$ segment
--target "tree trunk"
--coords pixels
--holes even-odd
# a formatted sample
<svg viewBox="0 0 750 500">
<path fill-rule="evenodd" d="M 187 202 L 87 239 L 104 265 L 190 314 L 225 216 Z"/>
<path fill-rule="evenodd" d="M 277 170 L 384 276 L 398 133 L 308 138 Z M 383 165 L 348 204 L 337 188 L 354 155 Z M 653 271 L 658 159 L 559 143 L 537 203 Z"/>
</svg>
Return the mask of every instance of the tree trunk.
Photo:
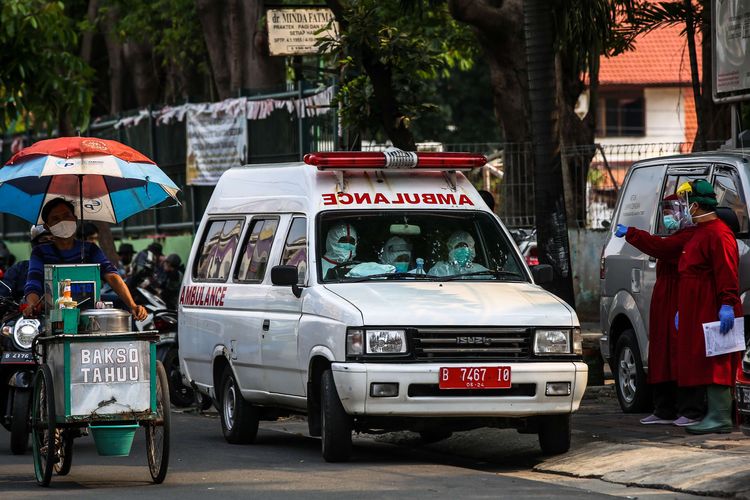
<svg viewBox="0 0 750 500">
<path fill-rule="evenodd" d="M 266 25 L 262 21 L 265 13 L 263 0 L 248 0 L 243 2 L 241 11 L 243 32 L 246 38 L 243 42 L 244 46 L 242 70 L 242 84 L 244 88 L 255 89 L 267 89 L 281 86 L 286 82 L 285 58 L 278 56 L 270 56 L 268 36 Z"/>
<path fill-rule="evenodd" d="M 159 93 L 159 85 L 153 58 L 153 51 L 151 45 L 146 42 L 140 42 L 128 41 L 123 46 L 123 50 L 124 58 L 130 70 L 130 73 L 133 79 L 133 88 L 135 95 L 136 103 L 139 108 L 145 107 L 158 101 Z"/>
<path fill-rule="evenodd" d="M 228 28 L 228 46 L 227 57 L 229 61 L 230 79 L 230 90 L 233 95 L 238 95 L 242 87 L 242 73 L 241 69 L 243 60 L 246 53 L 246 46 L 243 42 L 243 21 L 241 11 L 240 0 L 227 0 Z"/>
<path fill-rule="evenodd" d="M 533 221 L 530 216 L 534 213 L 533 178 L 532 159 L 530 149 L 531 139 L 529 122 L 527 66 L 526 67 L 522 0 L 507 0 L 490 5 L 487 1 L 463 0 L 449 0 L 451 14 L 456 20 L 469 24 L 473 28 L 489 66 L 495 116 L 502 129 L 506 144 L 503 157 L 504 173 L 499 212 L 510 226 L 531 226 Z"/>
<path fill-rule="evenodd" d="M 116 6 L 111 6 L 107 11 L 103 19 L 104 31 L 109 63 L 109 83 L 110 97 L 109 114 L 114 115 L 123 110 L 123 96 L 124 66 L 122 44 L 118 36 L 116 27 L 119 19 L 119 14 Z"/>
<path fill-rule="evenodd" d="M 693 0 L 684 0 L 684 4 L 686 11 L 686 34 L 688 45 L 689 58 L 691 71 L 691 77 L 694 102 L 697 120 L 697 131 L 693 146 L 693 151 L 705 151 L 707 147 L 704 135 L 705 130 L 703 125 L 704 117 L 701 96 L 700 76 L 699 78 L 695 36 L 696 26 L 696 20 L 694 14 Z M 709 78 L 710 72 L 708 75 L 704 74 L 704 79 Z M 710 38 L 710 29 L 707 35 Z"/>
<path fill-rule="evenodd" d="M 555 97 L 555 69 L 554 28 L 551 5 L 547 0 L 525 0 L 523 6 L 531 115 L 534 152 L 535 211 L 540 264 L 551 264 L 554 271 L 554 280 L 545 287 L 574 307 L 575 301 L 573 290 L 565 209 L 565 202 L 562 187 L 562 173 L 558 124 L 558 116 Z"/>
<path fill-rule="evenodd" d="M 196 0 L 197 11 L 201 24 L 207 48 L 215 86 L 220 100 L 226 99 L 232 96 L 230 66 L 228 55 L 229 48 L 225 38 L 227 31 L 224 1 L 214 0 Z"/>
</svg>

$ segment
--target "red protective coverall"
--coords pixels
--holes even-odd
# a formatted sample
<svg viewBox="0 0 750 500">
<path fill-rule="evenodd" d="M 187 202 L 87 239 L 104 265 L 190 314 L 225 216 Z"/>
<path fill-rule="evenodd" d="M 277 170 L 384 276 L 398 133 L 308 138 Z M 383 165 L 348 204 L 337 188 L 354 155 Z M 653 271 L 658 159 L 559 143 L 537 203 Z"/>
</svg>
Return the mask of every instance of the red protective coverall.
<svg viewBox="0 0 750 500">
<path fill-rule="evenodd" d="M 644 253 L 658 259 L 656 267 L 656 280 L 653 289 L 649 313 L 648 382 L 654 384 L 677 380 L 677 331 L 674 325 L 674 318 L 678 305 L 678 259 L 685 245 L 694 234 L 694 227 L 684 228 L 666 237 L 655 236 L 645 231 L 630 226 L 625 237 L 627 242 Z"/>
<path fill-rule="evenodd" d="M 738 291 L 739 287 L 738 267 L 739 257 L 736 239 L 729 227 L 719 219 L 696 225 L 692 238 L 686 244 L 679 262 L 679 324 L 677 348 L 678 360 L 678 386 L 721 385 L 734 385 L 736 370 L 742 354 L 738 352 L 706 358 L 703 324 L 718 321 L 719 308 L 725 304 L 732 306 L 736 318 L 742 317 L 743 312 Z"/>
</svg>

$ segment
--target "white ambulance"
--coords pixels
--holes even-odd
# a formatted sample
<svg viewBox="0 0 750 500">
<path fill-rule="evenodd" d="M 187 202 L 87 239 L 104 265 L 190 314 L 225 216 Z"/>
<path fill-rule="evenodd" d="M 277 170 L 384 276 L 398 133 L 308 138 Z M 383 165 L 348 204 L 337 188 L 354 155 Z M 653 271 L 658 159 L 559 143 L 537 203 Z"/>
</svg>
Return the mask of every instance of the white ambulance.
<svg viewBox="0 0 750 500">
<path fill-rule="evenodd" d="M 255 165 L 228 170 L 218 182 L 199 227 L 187 266 L 179 301 L 180 358 L 184 376 L 192 386 L 215 399 L 225 439 L 232 444 L 253 442 L 260 420 L 306 413 L 311 436 L 321 436 L 325 461 L 347 461 L 352 451 L 352 432 L 415 431 L 427 442 L 449 437 L 452 431 L 488 426 L 509 427 L 538 435 L 543 453 L 564 453 L 570 446 L 570 414 L 578 409 L 586 386 L 587 367 L 582 361 L 579 322 L 572 308 L 534 283 L 552 277 L 549 265 L 528 269 L 508 232 L 462 173 L 487 162 L 482 155 L 450 153 L 410 153 L 394 150 L 385 152 L 309 153 L 303 163 Z"/>
</svg>

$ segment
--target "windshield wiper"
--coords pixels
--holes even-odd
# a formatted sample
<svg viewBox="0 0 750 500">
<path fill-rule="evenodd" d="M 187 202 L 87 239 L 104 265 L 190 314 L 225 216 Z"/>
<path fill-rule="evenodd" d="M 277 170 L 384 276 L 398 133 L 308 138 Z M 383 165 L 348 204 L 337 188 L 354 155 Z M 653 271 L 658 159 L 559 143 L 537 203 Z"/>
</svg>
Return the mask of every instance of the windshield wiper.
<svg viewBox="0 0 750 500">
<path fill-rule="evenodd" d="M 345 278 L 345 282 L 358 282 L 367 281 L 371 279 L 391 279 L 410 278 L 425 279 L 433 281 L 435 280 L 435 277 L 424 274 L 420 274 L 407 272 L 396 272 L 394 273 L 386 273 L 376 274 L 368 276 L 356 277 Z"/>
<path fill-rule="evenodd" d="M 477 271 L 468 273 L 451 275 L 443 278 L 446 281 L 461 279 L 468 277 L 477 276 L 493 276 L 497 278 L 506 277 L 514 277 L 525 281 L 522 275 L 518 273 L 509 271 L 499 270 L 491 270 Z"/>
</svg>

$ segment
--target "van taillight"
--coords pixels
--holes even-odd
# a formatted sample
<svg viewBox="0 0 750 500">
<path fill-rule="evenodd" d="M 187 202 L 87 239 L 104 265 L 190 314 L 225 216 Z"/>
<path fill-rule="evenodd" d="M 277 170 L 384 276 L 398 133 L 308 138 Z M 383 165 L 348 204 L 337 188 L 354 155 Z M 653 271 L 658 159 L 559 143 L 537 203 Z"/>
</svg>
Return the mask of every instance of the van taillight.
<svg viewBox="0 0 750 500">
<path fill-rule="evenodd" d="M 602 250 L 600 256 L 600 279 L 605 279 L 606 272 L 605 263 L 605 259 L 604 255 L 605 249 L 607 247 L 602 247 Z"/>
</svg>

